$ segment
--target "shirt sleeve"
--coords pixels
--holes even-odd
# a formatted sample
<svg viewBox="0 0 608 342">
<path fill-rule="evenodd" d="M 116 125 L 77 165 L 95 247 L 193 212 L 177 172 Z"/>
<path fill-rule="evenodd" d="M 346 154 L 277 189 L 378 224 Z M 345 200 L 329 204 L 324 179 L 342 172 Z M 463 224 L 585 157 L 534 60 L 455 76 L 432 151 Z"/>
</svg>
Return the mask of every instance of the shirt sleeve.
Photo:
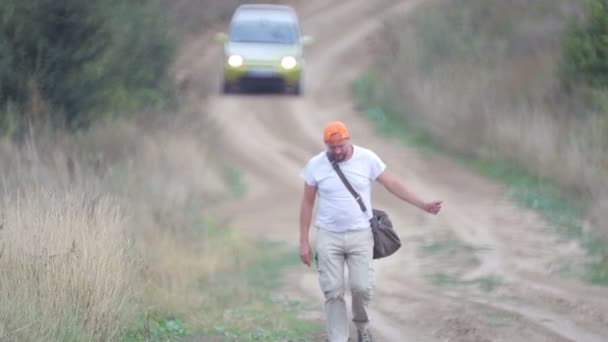
<svg viewBox="0 0 608 342">
<path fill-rule="evenodd" d="M 313 160 L 310 160 L 305 166 L 301 173 L 301 176 L 304 180 L 307 185 L 316 187 L 317 186 L 317 182 L 315 178 L 314 177 L 314 173 Z"/>
<path fill-rule="evenodd" d="M 371 150 L 369 155 L 370 161 L 370 178 L 375 181 L 386 168 L 386 164 L 384 162 L 377 154 L 372 151 Z"/>
</svg>

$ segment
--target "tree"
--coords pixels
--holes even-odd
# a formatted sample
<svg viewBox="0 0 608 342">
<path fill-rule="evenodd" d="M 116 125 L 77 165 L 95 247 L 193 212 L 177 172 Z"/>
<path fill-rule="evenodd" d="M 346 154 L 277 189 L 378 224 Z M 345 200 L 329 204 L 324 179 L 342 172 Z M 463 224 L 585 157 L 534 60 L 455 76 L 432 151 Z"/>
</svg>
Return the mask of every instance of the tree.
<svg viewBox="0 0 608 342">
<path fill-rule="evenodd" d="M 171 87 L 168 81 L 168 70 L 173 54 L 173 45 L 159 14 L 151 1 L 91 0 L 3 0 L 0 4 L 0 105 L 5 106 L 10 102 L 25 112 L 32 97 L 38 96 L 53 109 L 50 113 L 54 124 L 73 127 L 87 124 L 92 118 L 122 111 L 135 111 L 146 105 L 162 101 Z"/>
<path fill-rule="evenodd" d="M 608 0 L 588 0 L 585 16 L 584 20 L 573 20 L 570 25 L 565 34 L 565 40 L 563 48 L 562 79 L 566 85 L 581 84 L 596 88 L 608 88 Z"/>
</svg>

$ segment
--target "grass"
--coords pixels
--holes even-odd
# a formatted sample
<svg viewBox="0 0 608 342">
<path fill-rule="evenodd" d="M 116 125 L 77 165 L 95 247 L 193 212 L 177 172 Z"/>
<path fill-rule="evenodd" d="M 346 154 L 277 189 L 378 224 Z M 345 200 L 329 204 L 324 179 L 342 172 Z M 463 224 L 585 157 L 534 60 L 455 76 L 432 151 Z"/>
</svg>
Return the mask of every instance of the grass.
<svg viewBox="0 0 608 342">
<path fill-rule="evenodd" d="M 489 275 L 470 280 L 463 280 L 461 274 L 465 270 L 458 271 L 454 269 L 461 267 L 477 266 L 477 258 L 471 253 L 490 250 L 488 247 L 478 246 L 470 246 L 458 240 L 449 238 L 423 244 L 420 248 L 422 257 L 432 257 L 439 258 L 433 268 L 433 272 L 427 275 L 427 279 L 436 286 L 452 286 L 475 285 L 481 290 L 485 292 L 491 292 L 497 288 L 502 284 L 501 278 L 495 275 Z M 450 268 L 450 272 L 445 272 L 440 270 L 443 266 L 444 270 Z"/>
<path fill-rule="evenodd" d="M 481 290 L 485 291 L 486 292 L 490 292 L 499 287 L 502 283 L 502 279 L 500 277 L 493 275 L 488 276 L 482 277 L 476 280 Z"/>
<path fill-rule="evenodd" d="M 593 284 L 607 286 L 608 282 L 608 273 L 603 260 L 608 254 L 608 243 L 592 236 L 584 235 L 581 223 L 582 205 L 578 205 L 572 200 L 553 182 L 526 171 L 521 167 L 496 160 L 485 160 L 480 158 L 450 153 L 451 157 L 489 178 L 507 184 L 511 190 L 512 198 L 522 206 L 538 211 L 542 217 L 556 227 L 558 232 L 564 237 L 581 241 L 590 255 L 596 257 L 595 261 L 590 262 L 583 278 Z M 359 106 L 368 119 L 372 121 L 380 132 L 418 149 L 423 153 L 447 153 L 439 144 L 433 142 L 428 133 L 422 132 L 417 128 L 409 126 L 402 120 L 394 119 L 400 114 L 395 112 L 390 103 L 374 103 L 370 88 L 374 86 L 372 77 L 368 76 L 360 77 L 353 85 L 353 90 Z"/>
<path fill-rule="evenodd" d="M 162 341 L 173 340 L 187 337 L 187 331 L 182 320 L 174 318 L 162 318 L 163 315 L 147 315 L 139 319 L 134 325 L 125 335 L 122 340 L 126 342 L 150 341 Z"/>
<path fill-rule="evenodd" d="M 511 190 L 511 195 L 515 202 L 523 206 L 534 210 L 539 213 L 544 220 L 550 223 L 563 238 L 576 240 L 580 242 L 587 252 L 594 260 L 587 263 L 585 273 L 581 275 L 584 280 L 594 285 L 608 286 L 608 270 L 605 259 L 608 255 L 608 241 L 601 239 L 592 233 L 585 233 L 582 226 L 583 206 L 572 199 L 578 196 L 573 195 L 569 196 L 553 182 L 531 174 L 514 166 L 499 162 L 489 162 L 478 160 L 469 160 L 469 165 L 487 177 L 508 184 Z"/>
<path fill-rule="evenodd" d="M 140 318 L 125 336 L 125 341 L 133 342 L 142 341 L 164 341 L 174 339 L 202 338 L 214 341 L 309 341 L 321 331 L 321 326 L 299 318 L 302 311 L 312 309 L 301 303 L 281 297 L 277 292 L 282 285 L 283 274 L 289 268 L 299 264 L 298 256 L 280 244 L 266 241 L 245 241 L 236 232 L 229 229 L 214 228 L 209 237 L 211 243 L 220 246 L 224 256 L 223 260 L 224 268 L 209 274 L 200 274 L 197 280 L 189 291 L 199 293 L 198 297 L 190 295 L 191 303 L 174 310 L 159 310 Z"/>
<path fill-rule="evenodd" d="M 216 273 L 212 277 L 201 282 L 201 292 L 212 294 L 204 303 L 204 309 L 208 312 L 203 324 L 208 328 L 197 330 L 196 335 L 221 337 L 228 341 L 282 341 L 309 340 L 322 329 L 316 324 L 305 321 L 298 317 L 302 310 L 310 309 L 299 302 L 280 297 L 277 292 L 282 285 L 283 273 L 288 269 L 299 264 L 299 259 L 292 251 L 277 243 L 258 241 L 248 251 L 234 251 L 233 268 L 227 272 Z"/>
<path fill-rule="evenodd" d="M 588 252 L 590 261 L 583 278 L 596 285 L 608 285 L 608 246 L 605 226 L 608 191 L 606 185 L 608 158 L 605 152 L 608 139 L 606 107 L 602 105 L 606 90 L 590 93 L 582 88 L 568 93 L 560 87 L 559 72 L 565 23 L 581 8 L 571 1 L 542 0 L 533 6 L 523 0 L 508 2 L 497 0 L 456 0 L 445 3 L 421 5 L 408 19 L 388 21 L 374 50 L 379 52 L 373 67 L 353 84 L 353 90 L 362 112 L 383 132 L 426 153 L 444 153 L 484 175 L 509 186 L 514 201 L 525 207 L 536 210 L 565 239 L 576 239 Z"/>
<path fill-rule="evenodd" d="M 569 198 L 565 193 L 558 185 L 551 181 L 530 173 L 514 165 L 498 161 L 489 161 L 476 158 L 466 158 L 462 157 L 462 161 L 475 169 L 481 174 L 488 178 L 501 181 L 510 186 L 512 196 L 518 203 L 542 213 L 544 218 L 553 224 L 561 228 L 565 236 L 572 237 L 580 237 L 582 233 L 578 218 L 582 217 L 582 206 Z"/>
<path fill-rule="evenodd" d="M 207 334 L 221 340 L 276 340 L 305 337 L 315 333 L 315 326 L 297 318 L 300 311 L 307 309 L 304 305 L 273 296 L 274 287 L 285 269 L 296 262 L 297 253 L 291 255 L 279 246 L 247 241 L 220 222 L 214 222 L 208 214 L 212 204 L 244 195 L 247 187 L 240 171 L 229 167 L 224 170 L 212 168 L 205 118 L 185 112 L 138 122 L 123 120 L 97 125 L 77 135 L 37 135 L 23 147 L 6 140 L 0 140 L 0 299 L 0 341 L 60 340 L 65 341 L 102 340 L 135 341 L 166 341 Z"/>
<path fill-rule="evenodd" d="M 543 218 L 553 225 L 564 238 L 579 240 L 594 260 L 589 262 L 583 279 L 595 285 L 608 286 L 608 269 L 605 263 L 608 252 L 608 242 L 583 233 L 581 220 L 583 204 L 572 199 L 575 196 L 570 196 L 554 182 L 533 174 L 514 164 L 510 164 L 494 159 L 486 159 L 448 152 L 432 139 L 430 133 L 426 132 L 421 128 L 409 126 L 401 112 L 405 109 L 397 110 L 388 100 L 381 102 L 374 99 L 373 92 L 375 76 L 371 73 L 361 77 L 354 82 L 352 88 L 358 107 L 362 112 L 376 127 L 379 132 L 387 136 L 398 140 L 405 144 L 413 146 L 423 153 L 443 153 L 490 179 L 501 182 L 509 186 L 514 201 L 527 208 L 533 209 L 540 213 Z M 426 248 L 431 250 L 451 247 L 438 245 Z M 439 283 L 449 282 L 449 278 L 445 281 L 440 277 Z"/>
<path fill-rule="evenodd" d="M 77 192 L 59 193 L 46 190 L 29 189 L 12 195 L 5 193 L 0 198 L 0 323 L 0 340 L 7 341 L 51 340 L 70 341 L 97 340 L 113 340 L 119 337 L 140 310 L 141 290 L 131 285 L 136 282 L 141 265 L 125 232 L 127 221 L 114 201 L 107 197 L 97 198 Z"/>
<path fill-rule="evenodd" d="M 430 134 L 420 129 L 414 129 L 404 123 L 400 112 L 412 110 L 408 108 L 400 108 L 400 110 L 396 110 L 397 106 L 388 98 L 384 98 L 380 101 L 377 100 L 371 87 L 374 87 L 378 74 L 371 70 L 368 73 L 357 79 L 352 84 L 352 91 L 355 96 L 356 105 L 366 118 L 372 122 L 380 133 L 384 135 L 398 140 L 405 144 L 417 147 L 420 152 L 425 153 L 431 153 L 439 151 L 440 147 L 433 140 Z"/>
<path fill-rule="evenodd" d="M 502 279 L 498 276 L 494 275 L 490 275 L 470 280 L 464 280 L 458 275 L 445 273 L 441 272 L 437 272 L 430 275 L 428 277 L 432 284 L 436 286 L 459 286 L 474 285 L 478 286 L 480 290 L 488 293 L 493 291 L 502 285 Z"/>
<path fill-rule="evenodd" d="M 240 198 L 246 194 L 248 190 L 246 185 L 243 180 L 242 173 L 237 168 L 228 166 L 224 170 L 224 178 L 225 182 L 228 186 L 228 191 L 229 195 L 233 198 Z"/>
<path fill-rule="evenodd" d="M 464 243 L 458 240 L 447 239 L 440 241 L 435 241 L 422 245 L 421 250 L 423 256 L 432 256 L 440 254 L 449 255 L 455 254 L 463 251 L 470 252 L 481 251 L 488 250 L 488 247 L 476 246 L 478 247 L 471 246 Z"/>
</svg>

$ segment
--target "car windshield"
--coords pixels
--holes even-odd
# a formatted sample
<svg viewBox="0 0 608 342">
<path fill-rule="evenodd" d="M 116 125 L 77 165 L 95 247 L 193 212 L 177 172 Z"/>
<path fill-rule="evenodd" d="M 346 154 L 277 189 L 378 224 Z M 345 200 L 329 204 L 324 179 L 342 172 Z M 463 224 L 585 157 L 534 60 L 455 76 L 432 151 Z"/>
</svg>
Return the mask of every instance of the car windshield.
<svg viewBox="0 0 608 342">
<path fill-rule="evenodd" d="M 272 21 L 261 19 L 257 20 L 246 20 L 233 23 L 230 34 L 230 40 L 233 42 L 252 42 L 259 43 L 282 44 L 294 44 L 296 41 L 297 33 L 296 28 L 293 23 L 282 21 Z"/>
</svg>

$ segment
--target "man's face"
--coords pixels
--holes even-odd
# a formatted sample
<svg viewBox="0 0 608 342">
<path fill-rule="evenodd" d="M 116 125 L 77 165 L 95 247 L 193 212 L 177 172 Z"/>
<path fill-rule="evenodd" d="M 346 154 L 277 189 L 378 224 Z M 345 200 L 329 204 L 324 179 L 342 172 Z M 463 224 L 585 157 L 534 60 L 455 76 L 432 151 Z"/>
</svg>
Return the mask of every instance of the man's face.
<svg viewBox="0 0 608 342">
<path fill-rule="evenodd" d="M 347 157 L 349 152 L 350 144 L 350 139 L 346 139 L 336 142 L 330 142 L 326 143 L 328 151 L 331 157 L 335 160 L 339 162 L 344 161 Z"/>
</svg>

